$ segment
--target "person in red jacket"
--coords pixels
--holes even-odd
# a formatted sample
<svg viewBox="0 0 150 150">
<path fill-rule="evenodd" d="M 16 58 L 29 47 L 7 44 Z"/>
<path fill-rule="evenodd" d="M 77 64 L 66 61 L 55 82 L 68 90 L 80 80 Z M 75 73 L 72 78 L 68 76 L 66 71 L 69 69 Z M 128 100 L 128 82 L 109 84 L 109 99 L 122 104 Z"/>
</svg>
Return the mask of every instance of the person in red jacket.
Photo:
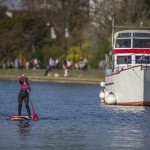
<svg viewBox="0 0 150 150">
<path fill-rule="evenodd" d="M 23 100 L 25 104 L 25 105 L 29 118 L 31 118 L 31 114 L 29 104 L 29 94 L 31 90 L 30 84 L 28 82 L 27 76 L 26 78 L 24 74 L 20 76 L 18 80 L 21 85 L 21 87 L 20 91 L 18 95 L 18 116 L 21 116 L 21 112 L 22 106 Z"/>
</svg>

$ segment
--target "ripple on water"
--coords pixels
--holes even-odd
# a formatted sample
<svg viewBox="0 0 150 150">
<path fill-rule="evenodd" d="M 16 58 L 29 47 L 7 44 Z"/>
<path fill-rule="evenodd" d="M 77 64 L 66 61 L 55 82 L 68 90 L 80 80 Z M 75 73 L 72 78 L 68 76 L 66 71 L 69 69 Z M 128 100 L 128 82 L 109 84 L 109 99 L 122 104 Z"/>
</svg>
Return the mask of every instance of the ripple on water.
<svg viewBox="0 0 150 150">
<path fill-rule="evenodd" d="M 0 123 L 1 130 L 0 133 L 0 149 L 9 149 L 13 150 L 20 149 L 24 150 L 27 149 L 38 150 L 55 149 L 68 150 L 72 149 L 77 150 L 96 150 L 100 149 L 105 150 L 109 149 L 114 150 L 129 150 L 140 149 L 149 150 L 149 142 L 150 138 L 149 134 L 150 130 L 149 128 L 150 122 L 150 107 L 123 106 L 107 105 L 100 103 L 98 95 L 100 90 L 100 87 L 96 85 L 62 84 L 31 82 L 32 92 L 30 97 L 34 105 L 35 110 L 39 117 L 39 121 L 26 121 L 20 122 L 8 120 L 10 116 L 17 114 L 17 95 L 20 87 L 16 81 L 0 81 Z M 22 114 L 26 116 L 26 110 L 23 104 Z"/>
</svg>

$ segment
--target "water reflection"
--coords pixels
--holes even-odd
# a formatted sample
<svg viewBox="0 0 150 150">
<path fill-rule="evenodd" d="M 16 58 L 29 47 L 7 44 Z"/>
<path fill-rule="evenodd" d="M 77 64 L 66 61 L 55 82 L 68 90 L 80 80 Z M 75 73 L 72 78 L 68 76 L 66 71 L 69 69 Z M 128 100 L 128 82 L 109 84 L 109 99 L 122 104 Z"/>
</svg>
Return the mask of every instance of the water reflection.
<svg viewBox="0 0 150 150">
<path fill-rule="evenodd" d="M 106 109 L 119 112 L 127 113 L 131 112 L 132 113 L 143 113 L 150 112 L 150 107 L 146 106 L 127 106 L 113 105 L 107 105 L 103 103 L 100 102 L 100 107 L 103 107 L 103 109 Z"/>
<path fill-rule="evenodd" d="M 18 121 L 18 125 L 17 123 L 19 129 L 18 130 L 19 135 L 22 137 L 26 137 L 30 135 L 31 127 L 30 121 Z"/>
</svg>

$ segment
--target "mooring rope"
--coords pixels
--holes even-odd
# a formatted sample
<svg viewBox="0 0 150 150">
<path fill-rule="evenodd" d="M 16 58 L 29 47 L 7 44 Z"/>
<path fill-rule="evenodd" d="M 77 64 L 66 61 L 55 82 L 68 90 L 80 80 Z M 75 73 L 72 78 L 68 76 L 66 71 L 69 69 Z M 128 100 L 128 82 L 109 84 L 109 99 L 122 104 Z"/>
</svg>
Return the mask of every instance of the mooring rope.
<svg viewBox="0 0 150 150">
<path fill-rule="evenodd" d="M 136 73 L 134 69 L 133 68 L 134 73 L 138 76 L 141 81 L 143 82 L 143 81 L 140 76 Z"/>
</svg>

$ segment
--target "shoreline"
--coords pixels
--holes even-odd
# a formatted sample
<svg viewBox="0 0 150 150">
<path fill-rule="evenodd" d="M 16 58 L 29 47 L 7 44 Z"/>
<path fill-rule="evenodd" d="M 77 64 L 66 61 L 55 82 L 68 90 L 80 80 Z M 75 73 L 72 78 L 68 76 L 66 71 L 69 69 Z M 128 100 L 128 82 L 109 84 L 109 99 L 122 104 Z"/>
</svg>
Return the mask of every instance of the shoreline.
<svg viewBox="0 0 150 150">
<path fill-rule="evenodd" d="M 80 72 L 70 71 L 70 74 L 66 77 L 63 76 L 63 71 L 59 71 L 57 70 L 49 73 L 48 76 L 43 76 L 43 70 L 17 70 L 19 71 L 13 70 L 0 70 L 0 80 L 18 80 L 18 76 L 19 78 L 20 74 L 24 74 L 28 76 L 29 81 L 34 82 L 44 82 L 61 83 L 68 83 L 85 84 L 98 84 L 98 86 L 100 82 L 104 80 L 103 78 L 104 77 L 98 74 L 100 73 L 96 70 L 97 71 Z M 55 74 L 59 74 L 59 76 L 55 76 Z"/>
<path fill-rule="evenodd" d="M 60 83 L 69 83 L 84 84 L 98 84 L 103 80 L 101 79 L 91 79 L 85 78 L 87 79 L 81 79 L 73 77 L 44 77 L 34 76 L 30 76 L 29 79 L 31 82 L 45 82 Z M 14 76 L 6 75 L 4 76 L 0 75 L 0 80 L 17 80 L 18 78 L 18 76 Z"/>
</svg>

